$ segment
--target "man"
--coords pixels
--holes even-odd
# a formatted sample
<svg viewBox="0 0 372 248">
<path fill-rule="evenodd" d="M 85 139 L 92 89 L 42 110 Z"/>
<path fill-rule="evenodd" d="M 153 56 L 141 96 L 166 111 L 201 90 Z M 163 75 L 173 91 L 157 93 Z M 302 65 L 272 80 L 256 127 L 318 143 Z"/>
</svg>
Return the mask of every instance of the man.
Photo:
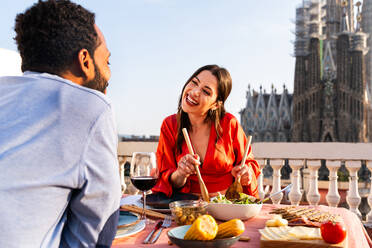
<svg viewBox="0 0 372 248">
<path fill-rule="evenodd" d="M 115 234 L 121 193 L 117 157 L 117 137 L 111 104 L 104 94 L 110 77 L 109 58 L 110 54 L 101 31 L 95 24 L 95 14 L 68 0 L 49 0 L 44 2 L 40 1 L 22 14 L 17 15 L 15 24 L 16 40 L 22 60 L 22 70 L 25 75 L 18 77 L 0 77 L 0 243 L 1 247 L 109 247 Z"/>
</svg>

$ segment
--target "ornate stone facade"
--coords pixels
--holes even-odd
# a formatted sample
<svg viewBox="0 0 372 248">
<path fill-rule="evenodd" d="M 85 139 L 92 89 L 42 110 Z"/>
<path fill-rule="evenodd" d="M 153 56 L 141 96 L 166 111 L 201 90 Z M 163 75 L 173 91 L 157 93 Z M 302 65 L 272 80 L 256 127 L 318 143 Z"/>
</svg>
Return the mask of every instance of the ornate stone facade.
<svg viewBox="0 0 372 248">
<path fill-rule="evenodd" d="M 299 142 L 372 142 L 372 107 L 371 103 L 372 59 L 372 52 L 368 53 L 367 37 L 372 34 L 372 0 L 364 0 L 362 12 L 360 1 L 354 5 L 354 1 L 329 0 L 323 1 L 312 0 L 303 2 L 302 6 L 296 9 L 296 22 L 294 47 L 295 65 L 293 103 L 291 100 L 288 129 L 281 127 L 279 109 L 275 112 L 276 105 L 269 101 L 264 105 L 258 94 L 255 110 L 250 105 L 250 92 L 247 93 L 247 107 L 241 111 L 241 122 L 246 132 L 251 131 L 258 136 L 256 141 L 279 141 L 283 140 Z M 354 23 L 354 6 L 357 8 L 356 20 Z M 249 119 L 248 113 L 258 119 Z M 285 97 L 288 101 L 289 95 L 285 91 Z M 372 36 L 368 41 L 372 45 Z"/>
<path fill-rule="evenodd" d="M 246 97 L 247 101 L 246 107 L 240 112 L 241 118 L 241 123 L 245 133 L 253 135 L 253 139 L 255 142 L 264 141 L 274 141 L 286 142 L 290 141 L 290 137 L 292 124 L 291 111 L 292 95 L 288 94 L 287 89 L 283 86 L 283 94 L 277 94 L 273 86 L 272 89 L 271 94 L 267 94 L 266 92 L 262 92 L 262 87 L 260 88 L 260 92 L 252 91 L 252 94 L 249 85 Z"/>
<path fill-rule="evenodd" d="M 353 1 L 328 0 L 324 2 L 312 1 L 306 2 L 296 10 L 296 31 L 295 52 L 296 59 L 295 70 L 293 105 L 293 120 L 292 141 L 311 142 L 368 142 L 372 137 L 370 117 L 371 115 L 370 94 L 366 79 L 366 62 L 365 58 L 368 48 L 366 43 L 368 35 L 361 30 L 361 20 L 360 3 L 356 3 L 358 7 L 356 27 L 354 27 L 354 19 L 353 12 L 350 7 L 354 8 Z M 303 47 L 304 42 L 309 45 Z"/>
</svg>

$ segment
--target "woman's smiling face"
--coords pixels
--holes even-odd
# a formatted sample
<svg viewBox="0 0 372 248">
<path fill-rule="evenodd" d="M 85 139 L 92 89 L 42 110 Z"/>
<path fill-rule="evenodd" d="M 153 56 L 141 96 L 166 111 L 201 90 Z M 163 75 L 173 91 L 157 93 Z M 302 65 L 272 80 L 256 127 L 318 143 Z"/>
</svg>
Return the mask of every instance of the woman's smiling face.
<svg viewBox="0 0 372 248">
<path fill-rule="evenodd" d="M 183 111 L 189 114 L 194 114 L 202 116 L 205 116 L 210 109 L 214 109 L 218 106 L 216 102 L 218 94 L 218 85 L 217 78 L 208 70 L 202 71 L 196 76 L 189 81 L 184 90 L 182 97 L 182 107 Z"/>
</svg>

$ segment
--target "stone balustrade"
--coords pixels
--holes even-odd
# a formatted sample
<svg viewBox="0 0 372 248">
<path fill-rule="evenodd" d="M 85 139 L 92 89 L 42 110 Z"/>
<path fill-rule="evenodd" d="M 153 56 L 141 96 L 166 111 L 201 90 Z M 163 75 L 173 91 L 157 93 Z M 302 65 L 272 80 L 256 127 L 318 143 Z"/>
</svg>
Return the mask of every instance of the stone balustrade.
<svg viewBox="0 0 372 248">
<path fill-rule="evenodd" d="M 300 170 L 305 162 L 302 160 L 289 160 L 289 166 L 290 166 L 292 170 L 291 179 L 292 187 L 290 192 L 288 196 L 291 203 L 291 204 L 295 205 L 299 205 L 300 202 L 302 198 L 301 185 L 301 177 Z"/>
<path fill-rule="evenodd" d="M 278 164 L 287 160 L 292 170 L 291 176 L 292 188 L 288 196 L 292 205 L 298 205 L 302 199 L 302 195 L 299 170 L 306 167 L 309 172 L 309 176 L 308 185 L 302 185 L 305 190 L 307 202 L 311 205 L 317 205 L 320 200 L 320 195 L 318 187 L 318 172 L 321 165 L 321 160 L 324 160 L 326 166 L 329 171 L 329 184 L 326 199 L 328 206 L 337 207 L 341 199 L 338 188 L 338 179 L 337 172 L 340 168 L 343 162 L 349 173 L 349 187 L 347 192 L 346 201 L 350 210 L 361 217 L 361 213 L 358 208 L 361 202 L 358 185 L 358 172 L 361 168 L 363 160 L 365 161 L 368 169 L 372 171 L 372 143 L 267 143 L 265 142 L 253 144 L 253 151 L 256 157 L 261 161 L 265 161 L 265 165 L 261 165 L 262 170 L 269 163 L 273 170 L 273 178 L 272 187 L 275 192 L 278 188 L 278 179 L 275 179 L 276 175 L 281 175 L 278 171 L 282 168 Z M 367 214 L 366 223 L 372 224 L 372 210 Z M 372 190 L 369 188 L 368 203 L 372 209 Z M 259 193 L 261 196 L 263 187 L 259 186 Z M 276 199 L 272 199 L 272 203 L 281 203 Z M 273 166 L 271 161 L 275 161 Z"/>
<path fill-rule="evenodd" d="M 361 168 L 363 162 L 365 162 L 368 170 L 372 171 L 372 143 L 284 143 L 262 142 L 261 143 L 252 143 L 254 155 L 259 164 L 262 172 L 269 163 L 273 170 L 272 178 L 271 193 L 279 191 L 282 187 L 281 170 L 286 160 L 288 160 L 288 164 L 292 171 L 290 176 L 290 180 L 293 185 L 288 195 L 289 200 L 292 205 L 299 205 L 304 196 L 310 205 L 315 205 L 319 204 L 321 196 L 319 192 L 318 183 L 318 172 L 323 160 L 329 172 L 329 178 L 328 191 L 326 195 L 326 201 L 329 206 L 337 207 L 340 202 L 341 197 L 339 193 L 337 173 L 340 169 L 343 162 L 349 174 L 349 185 L 347 193 L 346 200 L 350 210 L 360 216 L 362 215 L 358 209 L 361 202 L 358 185 L 358 172 Z M 132 153 L 136 151 L 155 151 L 157 142 L 137 142 L 136 146 L 131 145 L 126 142 L 120 142 L 119 147 L 119 158 L 121 157 L 124 162 L 126 158 L 130 158 Z M 258 179 L 258 189 L 260 198 L 265 197 L 264 187 L 263 172 Z M 275 204 L 282 203 L 283 193 L 275 196 L 270 200 Z M 301 177 L 300 171 L 306 168 L 309 172 L 309 176 L 307 180 Z M 366 223 L 372 224 L 372 210 L 366 216 Z M 369 188 L 368 203 L 372 209 L 372 190 Z"/>
</svg>

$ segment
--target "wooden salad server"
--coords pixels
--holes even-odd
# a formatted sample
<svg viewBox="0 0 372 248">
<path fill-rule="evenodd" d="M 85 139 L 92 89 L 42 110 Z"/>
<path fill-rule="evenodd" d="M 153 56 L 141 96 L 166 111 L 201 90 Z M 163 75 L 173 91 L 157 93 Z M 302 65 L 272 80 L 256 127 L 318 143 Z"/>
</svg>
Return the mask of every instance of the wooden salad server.
<svg viewBox="0 0 372 248">
<path fill-rule="evenodd" d="M 241 177 L 242 176 L 237 176 L 239 177 L 235 178 L 235 182 L 234 183 L 230 185 L 225 194 L 225 197 L 230 200 L 237 199 L 241 198 L 240 197 L 240 194 L 238 194 L 243 192 L 243 189 L 240 181 Z M 248 136 L 248 140 L 247 145 L 245 148 L 245 149 L 241 165 L 241 169 L 243 169 L 245 165 L 246 160 L 248 155 L 249 148 L 251 144 L 252 136 Z"/>
<path fill-rule="evenodd" d="M 197 175 L 200 187 L 201 195 L 203 200 L 207 202 L 209 202 L 210 201 L 208 191 L 206 186 L 201 176 L 201 175 L 198 164 L 197 166 L 196 164 L 195 168 Z M 194 156 L 195 154 L 193 150 L 189 136 L 186 128 L 183 128 L 182 130 L 186 143 L 188 147 L 189 153 L 193 155 Z"/>
</svg>

